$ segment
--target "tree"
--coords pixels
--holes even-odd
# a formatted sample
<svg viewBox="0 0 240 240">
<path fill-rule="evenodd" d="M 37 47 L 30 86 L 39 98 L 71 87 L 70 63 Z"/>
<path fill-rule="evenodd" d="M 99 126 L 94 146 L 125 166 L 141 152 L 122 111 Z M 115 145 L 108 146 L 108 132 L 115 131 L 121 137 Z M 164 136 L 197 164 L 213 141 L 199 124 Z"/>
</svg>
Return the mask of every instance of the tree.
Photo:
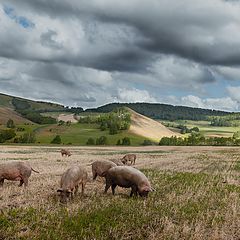
<svg viewBox="0 0 240 240">
<path fill-rule="evenodd" d="M 2 143 L 15 137 L 16 135 L 15 131 L 12 129 L 7 129 L 5 130 L 1 130 L 0 133 L 0 143 Z"/>
<path fill-rule="evenodd" d="M 122 145 L 128 146 L 131 145 L 131 142 L 129 137 L 124 137 L 122 140 Z"/>
<path fill-rule="evenodd" d="M 119 145 L 117 146 L 122 145 L 122 143 L 121 139 L 118 139 L 116 146 L 117 145 Z"/>
<path fill-rule="evenodd" d="M 87 142 L 85 143 L 88 145 L 95 145 L 95 140 L 92 138 L 88 138 Z"/>
<path fill-rule="evenodd" d="M 53 144 L 61 144 L 62 143 L 60 135 L 56 135 L 52 141 L 50 142 Z"/>
<path fill-rule="evenodd" d="M 105 136 L 101 136 L 101 137 L 96 139 L 96 145 L 107 145 L 108 141 L 107 137 Z"/>
<path fill-rule="evenodd" d="M 115 122 L 111 124 L 109 130 L 109 134 L 112 135 L 119 133 L 118 132 L 118 128 L 119 130 L 117 123 L 115 123 Z"/>
<path fill-rule="evenodd" d="M 240 131 L 238 131 L 234 133 L 233 136 L 234 139 L 239 139 L 240 137 Z"/>
<path fill-rule="evenodd" d="M 14 142 L 19 143 L 34 143 L 36 142 L 36 138 L 34 132 L 29 132 L 25 133 L 21 136 L 19 138 L 15 138 L 14 141 Z"/>
<path fill-rule="evenodd" d="M 148 146 L 153 145 L 153 142 L 151 140 L 147 139 L 145 139 L 142 144 L 144 146 Z"/>
<path fill-rule="evenodd" d="M 15 128 L 15 125 L 13 120 L 11 119 L 10 118 L 7 122 L 7 127 L 10 128 Z"/>
</svg>

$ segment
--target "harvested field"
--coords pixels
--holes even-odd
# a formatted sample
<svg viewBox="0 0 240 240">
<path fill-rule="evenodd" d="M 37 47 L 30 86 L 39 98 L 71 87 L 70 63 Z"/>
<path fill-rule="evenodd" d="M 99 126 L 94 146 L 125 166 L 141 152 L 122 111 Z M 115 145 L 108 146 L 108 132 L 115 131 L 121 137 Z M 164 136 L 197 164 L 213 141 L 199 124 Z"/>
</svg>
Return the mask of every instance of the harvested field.
<svg viewBox="0 0 240 240">
<path fill-rule="evenodd" d="M 32 167 L 40 172 L 39 174 L 33 172 L 29 180 L 29 186 L 27 190 L 18 187 L 18 182 L 5 181 L 3 188 L 0 188 L 0 239 L 239 239 L 240 233 L 240 148 L 222 147 L 100 147 L 66 147 L 73 155 L 69 157 L 62 157 L 60 153 L 61 147 L 1 146 L 0 151 L 0 163 L 12 160 L 18 160 L 29 161 Z M 130 189 L 116 188 L 116 195 L 112 197 L 110 189 L 107 195 L 103 195 L 104 181 L 100 178 L 94 182 L 89 182 L 86 186 L 86 196 L 79 195 L 66 205 L 60 204 L 56 191 L 58 187 L 61 174 L 71 165 L 78 164 L 86 167 L 91 178 L 91 168 L 88 164 L 96 160 L 120 159 L 125 153 L 135 153 L 137 157 L 135 167 L 142 170 L 150 180 L 156 191 L 149 194 L 148 199 L 134 198 L 129 198 Z"/>
</svg>

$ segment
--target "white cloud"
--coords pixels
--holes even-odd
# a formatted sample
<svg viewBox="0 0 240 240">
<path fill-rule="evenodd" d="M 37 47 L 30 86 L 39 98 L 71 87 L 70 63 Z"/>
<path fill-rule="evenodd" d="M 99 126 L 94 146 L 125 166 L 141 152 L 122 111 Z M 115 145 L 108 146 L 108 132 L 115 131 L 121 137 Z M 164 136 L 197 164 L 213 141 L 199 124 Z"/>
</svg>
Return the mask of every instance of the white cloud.
<svg viewBox="0 0 240 240">
<path fill-rule="evenodd" d="M 228 92 L 231 97 L 231 98 L 240 103 L 240 86 L 235 87 L 231 86 L 228 86 L 227 89 Z"/>
<path fill-rule="evenodd" d="M 156 99 L 150 95 L 148 91 L 144 90 L 136 89 L 135 88 L 131 89 L 120 89 L 122 88 L 118 89 L 118 95 L 116 100 L 122 102 L 128 103 L 129 102 L 156 102 Z"/>
<path fill-rule="evenodd" d="M 207 98 L 203 99 L 196 96 L 190 95 L 182 97 L 179 99 L 179 103 L 176 105 L 181 105 L 193 107 L 219 110 L 232 111 L 238 111 L 240 106 L 238 102 L 230 97 L 216 98 Z"/>
</svg>

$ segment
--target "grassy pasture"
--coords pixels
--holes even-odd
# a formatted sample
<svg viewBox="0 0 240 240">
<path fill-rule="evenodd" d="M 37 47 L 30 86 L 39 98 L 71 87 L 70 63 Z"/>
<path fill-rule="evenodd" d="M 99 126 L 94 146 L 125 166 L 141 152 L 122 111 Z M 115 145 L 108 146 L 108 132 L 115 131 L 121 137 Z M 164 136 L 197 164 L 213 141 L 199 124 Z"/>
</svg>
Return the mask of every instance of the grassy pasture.
<svg viewBox="0 0 240 240">
<path fill-rule="evenodd" d="M 120 133 L 113 135 L 109 135 L 109 131 L 100 131 L 99 125 L 95 124 L 90 124 L 79 123 L 75 124 L 71 124 L 70 126 L 65 126 L 67 125 L 62 126 L 54 125 L 44 126 L 36 130 L 37 136 L 37 142 L 48 144 L 56 135 L 60 135 L 63 143 L 67 144 L 86 145 L 88 138 L 94 138 L 95 140 L 101 136 L 107 136 L 109 145 L 116 145 L 117 141 L 125 137 L 129 137 L 131 140 L 131 145 L 135 146 L 142 144 L 145 138 L 138 136 L 133 134 L 128 131 L 121 131 Z"/>
<path fill-rule="evenodd" d="M 201 133 L 206 137 L 232 137 L 234 132 L 239 131 L 240 131 L 240 127 L 223 127 L 211 126 L 209 121 L 200 121 L 182 120 L 178 120 L 173 122 L 167 121 L 161 121 L 160 119 L 160 122 L 172 124 L 176 126 L 181 124 L 186 126 L 189 128 L 198 127 Z M 179 131 L 180 130 L 175 128 L 175 131 Z M 171 128 L 171 130 L 174 130 L 174 128 Z"/>
<path fill-rule="evenodd" d="M 29 189 L 25 191 L 17 187 L 17 183 L 6 181 L 0 193 L 0 239 L 205 239 L 239 239 L 240 233 L 240 164 L 239 149 L 227 147 L 124 147 L 68 147 L 73 154 L 70 158 L 60 156 L 59 147 L 32 147 L 2 146 L 0 153 L 0 163 L 18 158 L 24 158 L 31 163 L 32 167 L 39 170 L 42 174 L 32 174 L 29 185 Z M 148 199 L 134 198 L 129 198 L 129 189 L 116 188 L 116 195 L 112 196 L 110 192 L 106 195 L 102 193 L 104 186 L 102 179 L 87 184 L 85 196 L 78 194 L 73 201 L 64 206 L 60 204 L 56 193 L 61 173 L 72 164 L 79 164 L 86 167 L 91 177 L 91 168 L 87 165 L 94 160 L 120 158 L 123 154 L 135 152 L 137 156 L 136 167 L 142 170 L 150 180 L 156 191 L 149 194 Z"/>
</svg>

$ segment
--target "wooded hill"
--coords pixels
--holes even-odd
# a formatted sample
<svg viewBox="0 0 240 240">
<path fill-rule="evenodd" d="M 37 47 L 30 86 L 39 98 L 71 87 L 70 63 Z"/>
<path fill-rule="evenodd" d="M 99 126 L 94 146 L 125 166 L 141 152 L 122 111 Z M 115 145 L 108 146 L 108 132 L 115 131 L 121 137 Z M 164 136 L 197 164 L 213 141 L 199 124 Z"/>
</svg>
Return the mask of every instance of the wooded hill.
<svg viewBox="0 0 240 240">
<path fill-rule="evenodd" d="M 234 114 L 234 113 L 215 110 L 207 109 L 196 108 L 181 106 L 175 106 L 166 104 L 150 103 L 110 103 L 97 108 L 87 109 L 84 111 L 89 112 L 111 112 L 113 109 L 121 107 L 127 107 L 141 114 L 154 119 L 171 120 L 169 121 L 178 120 L 197 120 L 195 121 L 204 120 L 209 120 L 209 117 L 222 116 L 226 116 Z"/>
</svg>

